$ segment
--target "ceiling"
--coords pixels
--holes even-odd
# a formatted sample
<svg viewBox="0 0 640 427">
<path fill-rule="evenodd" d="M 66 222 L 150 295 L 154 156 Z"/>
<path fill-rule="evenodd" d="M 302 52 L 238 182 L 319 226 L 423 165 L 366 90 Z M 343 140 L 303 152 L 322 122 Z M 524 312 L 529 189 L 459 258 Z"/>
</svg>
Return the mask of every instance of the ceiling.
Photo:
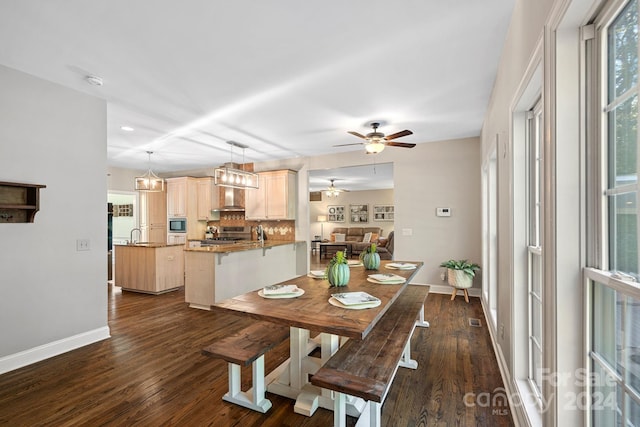
<svg viewBox="0 0 640 427">
<path fill-rule="evenodd" d="M 108 166 L 146 170 L 150 150 L 153 171 L 160 173 L 212 167 L 230 161 L 242 161 L 243 151 L 235 147 L 232 158 L 230 140 L 246 145 L 243 158 L 248 162 L 320 155 L 355 150 L 365 150 L 361 144 L 338 148 L 333 145 L 361 142 L 346 131 L 368 134 L 371 121 L 381 122 L 379 131 L 388 135 L 407 128 L 415 134 L 396 141 L 418 143 L 479 135 L 494 80 L 514 0 L 459 0 L 452 2 L 437 0 L 366 0 L 303 2 L 292 0 L 257 1 L 171 0 L 67 0 L 46 2 L 41 0 L 7 0 L 0 3 L 0 64 L 107 100 Z M 85 78 L 90 74 L 103 78 L 103 86 L 90 85 Z M 134 132 L 123 131 L 120 126 L 131 126 Z M 402 150 L 407 148 L 390 147 L 386 150 Z"/>
<path fill-rule="evenodd" d="M 309 191 L 320 191 L 327 190 L 330 185 L 333 178 L 335 188 L 351 191 L 358 191 L 388 189 L 394 188 L 393 173 L 393 163 L 385 163 L 377 164 L 370 164 L 330 169 L 314 170 L 309 171 Z M 367 159 L 372 158 L 368 155 Z"/>
</svg>

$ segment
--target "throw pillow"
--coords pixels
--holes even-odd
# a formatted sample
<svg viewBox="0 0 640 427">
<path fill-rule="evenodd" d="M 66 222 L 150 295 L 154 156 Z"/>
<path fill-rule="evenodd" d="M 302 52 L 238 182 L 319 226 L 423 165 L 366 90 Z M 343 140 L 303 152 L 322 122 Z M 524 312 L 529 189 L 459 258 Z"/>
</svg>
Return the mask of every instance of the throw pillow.
<svg viewBox="0 0 640 427">
<path fill-rule="evenodd" d="M 345 239 L 346 235 L 341 233 L 335 233 L 335 242 L 345 242 Z"/>
<path fill-rule="evenodd" d="M 335 242 L 335 233 L 332 233 L 330 236 L 330 242 Z"/>
<path fill-rule="evenodd" d="M 379 238 L 379 234 L 377 233 L 372 233 L 371 236 L 371 240 L 369 241 L 376 243 L 377 243 Z"/>
<path fill-rule="evenodd" d="M 362 242 L 365 243 L 370 243 L 372 238 L 372 234 L 371 232 L 367 232 L 366 234 L 365 232 Z"/>
<path fill-rule="evenodd" d="M 386 247 L 388 240 L 384 238 L 380 238 L 378 244 L 378 246 L 382 248 Z"/>
</svg>

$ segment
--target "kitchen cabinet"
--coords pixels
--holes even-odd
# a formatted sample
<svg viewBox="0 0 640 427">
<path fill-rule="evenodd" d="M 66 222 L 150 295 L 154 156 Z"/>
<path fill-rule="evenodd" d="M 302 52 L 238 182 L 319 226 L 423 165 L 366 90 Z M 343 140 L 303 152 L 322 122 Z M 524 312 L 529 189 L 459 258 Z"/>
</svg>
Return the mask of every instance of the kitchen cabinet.
<svg viewBox="0 0 640 427">
<path fill-rule="evenodd" d="M 188 178 L 171 178 L 166 180 L 167 188 L 167 217 L 186 217 L 188 184 Z"/>
<path fill-rule="evenodd" d="M 165 190 L 161 192 L 140 192 L 140 217 L 141 241 L 157 243 L 166 243 L 167 237 L 167 194 Z"/>
<path fill-rule="evenodd" d="M 183 246 L 179 245 L 149 244 L 139 245 L 115 245 L 115 272 L 114 285 L 121 287 L 125 290 L 154 294 L 158 294 L 174 290 L 184 285 L 184 261 Z"/>
<path fill-rule="evenodd" d="M 267 219 L 272 220 L 282 219 L 295 220 L 296 214 L 297 175 L 295 171 L 287 170 L 259 172 L 259 188 L 255 190 L 249 189 L 245 190 L 245 218 L 253 220 Z"/>
<path fill-rule="evenodd" d="M 198 220 L 198 178 L 188 177 L 181 177 L 177 178 L 169 178 L 166 180 L 167 184 L 167 218 L 185 218 L 187 222 L 186 229 L 186 236 L 184 236 L 184 243 L 189 239 L 203 239 L 206 226 L 206 222 Z"/>
<path fill-rule="evenodd" d="M 167 233 L 167 244 L 170 245 L 178 244 L 182 244 L 186 245 L 187 239 L 187 237 L 185 233 Z"/>
<path fill-rule="evenodd" d="M 219 213 L 217 214 L 212 213 L 212 210 L 220 208 L 219 191 L 219 187 L 215 186 L 213 177 L 207 177 L 205 178 L 199 178 L 197 184 L 197 219 L 207 221 L 219 219 Z"/>
</svg>

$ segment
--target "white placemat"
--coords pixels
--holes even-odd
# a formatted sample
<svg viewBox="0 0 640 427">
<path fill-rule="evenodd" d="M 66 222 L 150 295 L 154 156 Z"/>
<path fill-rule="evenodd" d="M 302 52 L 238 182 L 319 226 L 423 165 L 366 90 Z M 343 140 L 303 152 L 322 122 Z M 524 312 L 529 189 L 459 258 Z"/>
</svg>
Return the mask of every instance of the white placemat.
<svg viewBox="0 0 640 427">
<path fill-rule="evenodd" d="M 404 277 L 392 274 L 374 274 L 368 276 L 367 281 L 374 283 L 383 284 L 400 284 L 405 282 L 406 280 Z"/>
<path fill-rule="evenodd" d="M 372 308 L 379 306 L 382 302 L 379 300 L 375 301 L 356 304 L 346 305 L 342 303 L 337 299 L 331 296 L 328 301 L 331 305 L 342 308 L 346 309 L 357 310 Z"/>
<path fill-rule="evenodd" d="M 386 265 L 386 268 L 390 269 L 403 270 L 412 270 L 417 268 L 417 264 L 405 263 L 390 263 Z"/>
<path fill-rule="evenodd" d="M 297 291 L 292 293 L 272 294 L 265 295 L 263 289 L 262 289 L 258 291 L 258 295 L 264 298 L 269 299 L 280 299 L 295 298 L 300 296 L 304 294 L 305 293 L 304 289 L 298 288 L 297 287 Z"/>
</svg>

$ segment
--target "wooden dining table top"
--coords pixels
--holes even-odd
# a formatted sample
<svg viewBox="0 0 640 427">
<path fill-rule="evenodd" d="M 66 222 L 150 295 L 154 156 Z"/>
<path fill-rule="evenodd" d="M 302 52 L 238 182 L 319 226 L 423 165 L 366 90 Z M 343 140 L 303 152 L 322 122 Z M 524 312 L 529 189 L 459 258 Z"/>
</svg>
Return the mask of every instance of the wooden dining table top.
<svg viewBox="0 0 640 427">
<path fill-rule="evenodd" d="M 378 270 L 365 270 L 363 266 L 350 266 L 350 279 L 346 287 L 330 287 L 328 280 L 315 278 L 303 275 L 281 283 L 288 285 L 294 284 L 305 292 L 296 298 L 265 298 L 259 295 L 259 290 L 249 292 L 214 304 L 212 310 L 230 313 L 317 332 L 323 332 L 356 339 L 363 339 L 374 327 L 376 323 L 404 290 L 419 269 L 423 266 L 423 262 L 405 261 L 382 261 Z M 377 307 L 362 309 L 349 309 L 332 305 L 329 300 L 334 293 L 343 293 L 346 292 L 365 292 L 381 300 L 381 304 Z M 385 284 L 373 283 L 367 279 L 370 274 L 391 273 L 407 279 L 401 284 Z M 387 268 L 388 263 L 414 263 L 417 268 L 410 270 Z"/>
</svg>

